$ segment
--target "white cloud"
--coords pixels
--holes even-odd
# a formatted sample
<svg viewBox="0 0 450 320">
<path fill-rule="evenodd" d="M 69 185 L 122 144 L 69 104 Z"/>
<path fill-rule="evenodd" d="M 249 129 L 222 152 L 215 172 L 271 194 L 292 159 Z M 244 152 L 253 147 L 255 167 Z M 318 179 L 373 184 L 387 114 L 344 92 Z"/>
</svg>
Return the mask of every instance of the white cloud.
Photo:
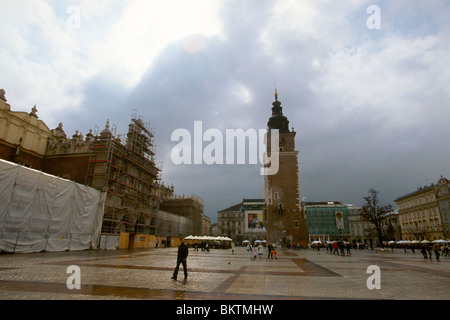
<svg viewBox="0 0 450 320">
<path fill-rule="evenodd" d="M 2 50 L 0 50 L 1 86 L 6 90 L 8 99 L 13 100 L 15 105 L 31 108 L 34 104 L 38 104 L 39 116 L 46 119 L 50 126 L 57 122 L 53 117 L 56 111 L 81 108 L 81 102 L 84 96 L 83 87 L 84 82 L 100 73 L 109 75 L 110 79 L 119 83 L 126 88 L 131 88 L 136 85 L 153 60 L 168 44 L 194 34 L 206 36 L 219 35 L 221 31 L 220 20 L 217 15 L 222 1 L 206 1 L 202 0 L 186 1 L 176 0 L 164 1 L 148 0 L 124 1 L 99 1 L 59 2 L 54 3 L 42 0 L 30 0 L 26 1 L 8 1 L 2 2 L 0 35 Z M 79 8 L 78 28 L 70 28 L 71 19 L 74 12 L 67 9 L 72 6 Z"/>
<path fill-rule="evenodd" d="M 52 122 L 52 111 L 73 106 L 80 102 L 76 95 L 72 94 L 78 86 L 85 72 L 85 65 L 77 58 L 77 46 L 67 29 L 65 21 L 57 17 L 54 10 L 46 1 L 31 1 L 3 2 L 0 17 L 3 25 L 0 29 L 1 47 L 0 53 L 1 85 L 7 92 L 7 98 L 13 101 L 14 107 L 18 105 L 21 109 L 30 108 L 37 103 L 39 117 L 46 118 L 47 122 Z"/>
<path fill-rule="evenodd" d="M 116 68 L 128 74 L 124 79 L 124 84 L 132 86 L 136 84 L 156 56 L 169 44 L 196 34 L 207 36 L 220 35 L 221 27 L 218 11 L 221 5 L 221 1 L 194 0 L 190 1 L 177 0 L 161 1 L 136 0 L 129 2 L 119 20 L 112 25 L 109 33 L 104 41 L 100 42 L 91 53 L 94 61 L 104 68 Z"/>
</svg>

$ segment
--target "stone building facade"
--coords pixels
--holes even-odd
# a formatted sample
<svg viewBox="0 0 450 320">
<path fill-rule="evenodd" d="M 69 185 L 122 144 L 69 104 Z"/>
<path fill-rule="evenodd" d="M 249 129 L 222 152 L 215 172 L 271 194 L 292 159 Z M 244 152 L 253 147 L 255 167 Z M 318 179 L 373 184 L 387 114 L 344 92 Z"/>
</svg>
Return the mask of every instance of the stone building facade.
<svg viewBox="0 0 450 320">
<path fill-rule="evenodd" d="M 448 216 L 450 205 L 450 185 L 447 179 L 441 176 L 437 184 L 433 184 L 429 186 L 420 187 L 415 191 L 400 197 L 395 200 L 397 204 L 399 217 L 399 222 L 402 232 L 402 240 L 427 240 L 431 241 L 441 239 L 449 238 L 449 223 Z"/>
<path fill-rule="evenodd" d="M 52 132 L 43 121 L 38 118 L 36 105 L 29 112 L 17 111 L 11 110 L 11 106 L 7 102 L 4 89 L 0 89 L 0 158 L 26 166 L 34 169 L 41 170 L 43 159 L 46 153 L 47 141 Z"/>
</svg>

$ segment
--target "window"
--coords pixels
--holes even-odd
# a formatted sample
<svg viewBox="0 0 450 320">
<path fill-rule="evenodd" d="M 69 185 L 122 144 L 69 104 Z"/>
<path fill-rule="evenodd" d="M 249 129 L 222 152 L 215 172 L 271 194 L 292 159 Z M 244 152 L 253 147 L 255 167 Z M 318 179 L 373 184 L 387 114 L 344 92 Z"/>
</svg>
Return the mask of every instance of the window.
<svg viewBox="0 0 450 320">
<path fill-rule="evenodd" d="M 284 208 L 282 203 L 279 203 L 278 206 L 278 214 L 280 214 L 280 215 L 284 213 Z"/>
<path fill-rule="evenodd" d="M 279 199 L 279 195 L 278 192 L 274 192 L 274 200 L 278 200 Z"/>
</svg>

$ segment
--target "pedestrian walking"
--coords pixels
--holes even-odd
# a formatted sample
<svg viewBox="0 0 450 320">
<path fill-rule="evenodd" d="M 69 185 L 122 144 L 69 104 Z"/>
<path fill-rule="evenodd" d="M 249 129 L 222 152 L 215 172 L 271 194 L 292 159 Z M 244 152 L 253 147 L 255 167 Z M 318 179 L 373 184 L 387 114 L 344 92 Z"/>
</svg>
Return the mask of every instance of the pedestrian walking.
<svg viewBox="0 0 450 320">
<path fill-rule="evenodd" d="M 350 252 L 351 246 L 351 244 L 349 243 L 347 243 L 346 246 L 347 255 L 351 255 L 351 250 Z"/>
<path fill-rule="evenodd" d="M 258 250 L 258 258 L 261 259 L 263 254 L 263 248 L 262 244 L 259 244 L 258 248 L 257 252 Z"/>
<path fill-rule="evenodd" d="M 345 254 L 345 250 L 344 252 L 345 249 L 345 246 L 343 242 L 341 241 L 339 244 L 339 248 L 342 256 L 346 255 Z"/>
<path fill-rule="evenodd" d="M 179 265 L 182 264 L 183 266 L 184 275 L 185 279 L 188 277 L 187 268 L 187 259 L 189 252 L 187 245 L 185 243 L 185 239 L 183 238 L 182 237 L 180 245 L 178 246 L 177 261 L 175 269 L 173 275 L 171 279 L 176 280 L 177 280 L 177 277 L 179 269 Z"/>
<path fill-rule="evenodd" d="M 436 242 L 433 247 L 437 262 L 438 260 L 439 262 L 440 252 L 439 253 L 440 248 L 439 245 Z"/>
<path fill-rule="evenodd" d="M 235 243 L 233 242 L 231 242 L 231 247 L 232 253 L 234 256 L 235 247 Z"/>
<path fill-rule="evenodd" d="M 252 259 L 254 255 L 253 248 L 250 242 L 247 246 L 247 250 L 249 254 L 249 258 Z"/>
<path fill-rule="evenodd" d="M 427 259 L 428 258 L 426 248 L 427 247 L 423 246 L 422 245 L 421 252 L 423 255 L 424 259 Z"/>
<path fill-rule="evenodd" d="M 271 243 L 269 243 L 268 246 L 268 259 L 273 259 L 272 251 L 272 247 L 273 248 Z"/>
<path fill-rule="evenodd" d="M 426 249 L 428 253 L 430 261 L 431 259 L 432 261 L 432 247 L 431 246 L 427 246 L 427 249 Z"/>
<path fill-rule="evenodd" d="M 333 254 L 337 254 L 336 253 L 339 255 L 338 247 L 339 249 L 337 242 L 334 242 L 333 247 Z"/>
<path fill-rule="evenodd" d="M 446 244 L 443 250 L 443 255 L 448 256 L 450 255 L 450 249 L 447 244 Z"/>
</svg>

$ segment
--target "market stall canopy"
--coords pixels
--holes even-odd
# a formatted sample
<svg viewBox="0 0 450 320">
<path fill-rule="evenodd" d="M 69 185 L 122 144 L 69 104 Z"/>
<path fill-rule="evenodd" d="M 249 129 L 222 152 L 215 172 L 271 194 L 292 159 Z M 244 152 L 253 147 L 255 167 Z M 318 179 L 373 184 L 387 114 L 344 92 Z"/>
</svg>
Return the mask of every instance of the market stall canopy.
<svg viewBox="0 0 450 320">
<path fill-rule="evenodd" d="M 190 235 L 184 238 L 187 240 L 203 240 L 220 241 L 231 241 L 233 240 L 227 237 L 219 236 L 213 237 L 215 236 L 196 236 Z"/>
<path fill-rule="evenodd" d="M 446 240 L 441 239 L 437 240 L 434 240 L 433 243 L 445 243 L 449 242 Z"/>
</svg>

